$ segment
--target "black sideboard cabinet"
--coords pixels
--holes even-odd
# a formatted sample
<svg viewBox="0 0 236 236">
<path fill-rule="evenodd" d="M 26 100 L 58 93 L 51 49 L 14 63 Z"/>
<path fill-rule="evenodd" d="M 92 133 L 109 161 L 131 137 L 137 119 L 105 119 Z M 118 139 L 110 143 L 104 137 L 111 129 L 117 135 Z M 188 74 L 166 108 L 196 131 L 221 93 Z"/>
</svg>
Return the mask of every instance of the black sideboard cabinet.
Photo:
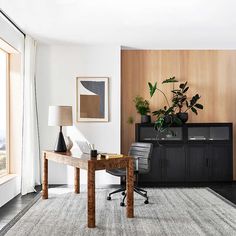
<svg viewBox="0 0 236 236">
<path fill-rule="evenodd" d="M 136 142 L 149 142 L 153 143 L 153 151 L 151 159 L 151 171 L 147 174 L 139 176 L 139 182 L 144 184 L 147 183 L 170 182 L 216 182 L 220 181 L 224 182 L 233 180 L 233 160 L 232 137 L 232 123 L 189 123 L 179 127 L 170 127 L 174 134 L 174 136 L 167 132 L 157 136 L 157 133 L 154 129 L 154 124 L 136 124 Z"/>
</svg>

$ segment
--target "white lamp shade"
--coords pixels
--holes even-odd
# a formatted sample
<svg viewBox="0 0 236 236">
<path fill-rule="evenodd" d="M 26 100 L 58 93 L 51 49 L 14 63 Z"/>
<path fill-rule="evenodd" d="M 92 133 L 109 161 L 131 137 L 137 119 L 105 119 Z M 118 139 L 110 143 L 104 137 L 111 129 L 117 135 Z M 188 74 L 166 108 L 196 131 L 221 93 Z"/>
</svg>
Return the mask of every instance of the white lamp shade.
<svg viewBox="0 0 236 236">
<path fill-rule="evenodd" d="M 48 121 L 48 125 L 51 126 L 71 126 L 73 125 L 72 116 L 72 106 L 49 106 Z"/>
</svg>

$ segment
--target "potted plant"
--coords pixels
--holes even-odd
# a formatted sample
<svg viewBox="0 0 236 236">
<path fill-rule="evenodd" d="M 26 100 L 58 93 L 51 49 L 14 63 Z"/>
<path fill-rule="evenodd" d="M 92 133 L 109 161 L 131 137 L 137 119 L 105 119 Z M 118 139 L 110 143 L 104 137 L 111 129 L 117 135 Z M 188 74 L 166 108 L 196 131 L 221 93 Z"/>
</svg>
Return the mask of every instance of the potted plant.
<svg viewBox="0 0 236 236">
<path fill-rule="evenodd" d="M 184 123 L 186 123 L 188 119 L 188 115 L 187 111 L 190 110 L 196 114 L 196 115 L 198 114 L 197 109 L 203 109 L 203 105 L 199 103 L 197 103 L 200 98 L 201 97 L 197 94 L 192 97 L 191 100 L 188 101 L 186 93 L 188 91 L 189 87 L 187 86 L 187 82 L 183 83 L 182 82 L 179 86 L 179 89 L 172 89 L 173 97 L 172 99 L 173 107 L 175 107 L 179 110 L 178 111 L 176 114 L 179 119 Z M 186 107 L 186 108 L 183 112 L 183 108 Z"/>
<path fill-rule="evenodd" d="M 144 98 L 140 96 L 136 96 L 133 101 L 134 101 L 137 112 L 138 113 L 141 115 L 141 123 L 150 123 L 151 121 L 151 116 L 147 114 L 151 113 L 150 112 L 149 103 L 150 102 L 144 99 Z"/>
<path fill-rule="evenodd" d="M 171 91 L 173 94 L 172 102 L 174 107 L 175 107 L 179 110 L 178 111 L 176 114 L 179 119 L 184 123 L 186 123 L 188 119 L 188 114 L 187 112 L 183 112 L 182 110 L 184 106 L 184 104 L 187 100 L 187 97 L 186 92 L 188 91 L 189 87 L 187 86 L 187 82 L 183 83 L 182 82 L 179 86 L 179 89 L 174 89 Z"/>
</svg>

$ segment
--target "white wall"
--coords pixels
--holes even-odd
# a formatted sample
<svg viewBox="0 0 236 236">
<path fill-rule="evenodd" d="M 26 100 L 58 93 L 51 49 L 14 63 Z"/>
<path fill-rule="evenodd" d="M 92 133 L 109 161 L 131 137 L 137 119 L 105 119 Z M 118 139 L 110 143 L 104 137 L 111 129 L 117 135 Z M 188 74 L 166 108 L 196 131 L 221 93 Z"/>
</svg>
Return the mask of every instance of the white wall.
<svg viewBox="0 0 236 236">
<path fill-rule="evenodd" d="M 38 45 L 37 62 L 37 70 L 36 74 L 39 117 L 39 123 L 41 150 L 48 149 L 53 149 L 58 131 L 58 127 L 48 127 L 47 123 L 48 109 L 48 105 L 73 105 L 74 125 L 73 127 L 64 128 L 67 134 L 72 137 L 72 140 L 79 139 L 85 139 L 94 144 L 97 149 L 103 151 L 120 153 L 120 60 L 120 46 L 103 46 L 95 45 L 91 46 L 69 45 L 56 45 L 52 46 L 43 44 Z M 93 123 L 80 123 L 76 124 L 75 120 L 76 104 L 76 76 L 99 76 L 110 77 L 109 82 L 109 109 L 110 111 L 109 122 Z M 73 184 L 73 176 L 74 170 L 70 167 L 49 162 L 49 183 L 58 184 L 66 183 Z M 108 174 L 103 171 L 99 171 L 96 175 L 96 180 L 97 184 L 119 183 L 119 179 Z M 82 170 L 81 177 L 81 184 L 86 183 L 86 172 Z M 74 148 L 78 148 L 74 142 Z"/>
<path fill-rule="evenodd" d="M 9 201 L 20 193 L 20 176 L 14 175 L 10 175 L 8 176 L 4 176 L 4 183 L 1 183 L 2 181 L 0 180 L 0 207 L 7 203 Z"/>
</svg>

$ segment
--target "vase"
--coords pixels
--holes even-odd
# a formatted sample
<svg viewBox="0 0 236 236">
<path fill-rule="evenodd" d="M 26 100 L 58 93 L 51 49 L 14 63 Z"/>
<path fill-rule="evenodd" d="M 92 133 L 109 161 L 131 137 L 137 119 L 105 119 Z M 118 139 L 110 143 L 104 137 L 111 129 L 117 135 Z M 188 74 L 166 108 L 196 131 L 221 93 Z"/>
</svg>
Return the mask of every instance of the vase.
<svg viewBox="0 0 236 236">
<path fill-rule="evenodd" d="M 171 124 L 172 120 L 172 116 L 170 115 L 166 115 L 164 118 L 164 124 L 167 125 Z"/>
<path fill-rule="evenodd" d="M 151 123 L 151 116 L 149 115 L 141 115 L 141 123 Z"/>
<path fill-rule="evenodd" d="M 67 151 L 70 151 L 72 149 L 73 145 L 73 143 L 69 136 L 67 136 L 66 135 L 65 140 Z"/>
<path fill-rule="evenodd" d="M 188 120 L 188 113 L 186 112 L 179 112 L 178 114 L 177 112 L 177 117 L 184 123 L 186 123 Z"/>
</svg>

